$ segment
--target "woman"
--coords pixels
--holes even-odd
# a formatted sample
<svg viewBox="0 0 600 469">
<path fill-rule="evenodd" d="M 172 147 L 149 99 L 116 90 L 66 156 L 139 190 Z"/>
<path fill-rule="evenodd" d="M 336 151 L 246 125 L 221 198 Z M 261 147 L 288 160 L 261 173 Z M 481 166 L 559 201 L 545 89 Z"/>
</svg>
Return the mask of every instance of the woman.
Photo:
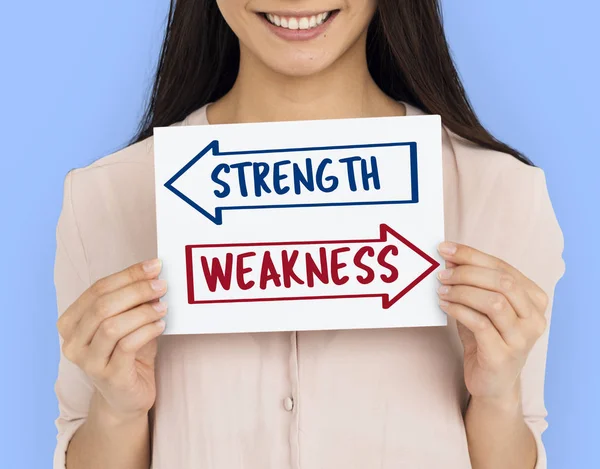
<svg viewBox="0 0 600 469">
<path fill-rule="evenodd" d="M 510 147 L 494 139 L 480 124 L 469 104 L 450 57 L 436 0 L 333 0 L 329 1 L 239 0 L 178 0 L 171 10 L 154 89 L 140 132 L 128 147 L 66 174 L 62 212 L 58 222 L 55 272 L 62 351 L 56 388 L 60 410 L 54 467 L 74 469 L 269 468 L 414 468 L 539 469 L 547 467 L 541 435 L 546 426 L 542 390 L 553 289 L 564 271 L 562 234 L 550 203 L 543 171 Z M 439 248 L 448 268 L 440 273 L 440 306 L 450 316 L 449 327 L 161 337 L 166 306 L 159 300 L 166 290 L 156 255 L 152 155 L 154 126 L 430 114 L 442 115 L 446 240 Z"/>
</svg>

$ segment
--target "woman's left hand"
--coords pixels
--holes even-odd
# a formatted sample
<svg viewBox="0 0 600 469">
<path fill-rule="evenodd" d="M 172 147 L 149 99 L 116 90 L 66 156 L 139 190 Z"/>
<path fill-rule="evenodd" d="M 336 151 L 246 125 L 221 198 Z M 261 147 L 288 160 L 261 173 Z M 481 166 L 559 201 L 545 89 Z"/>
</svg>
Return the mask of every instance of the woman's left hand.
<svg viewBox="0 0 600 469">
<path fill-rule="evenodd" d="M 549 299 L 541 288 L 515 268 L 502 260 L 465 245 L 454 243 L 442 243 L 438 250 L 446 262 L 446 270 L 437 273 L 441 284 L 439 289 L 440 307 L 450 316 L 457 320 L 458 332 L 464 347 L 464 370 L 466 387 L 473 397 L 496 400 L 512 396 L 518 391 L 520 374 L 530 350 L 546 328 L 545 313 Z"/>
</svg>

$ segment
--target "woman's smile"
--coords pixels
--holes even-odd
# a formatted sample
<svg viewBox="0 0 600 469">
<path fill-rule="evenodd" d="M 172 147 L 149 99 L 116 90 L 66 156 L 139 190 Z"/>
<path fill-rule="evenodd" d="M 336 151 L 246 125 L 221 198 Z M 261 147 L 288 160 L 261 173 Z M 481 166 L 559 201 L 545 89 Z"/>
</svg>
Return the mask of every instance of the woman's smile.
<svg viewBox="0 0 600 469">
<path fill-rule="evenodd" d="M 282 76 L 293 77 L 304 77 L 322 72 L 342 58 L 364 53 L 368 27 L 377 9 L 377 0 L 329 0 L 325 1 L 295 0 L 217 0 L 219 11 L 240 45 L 244 49 L 243 56 L 247 58 L 254 57 L 269 70 Z M 367 69 L 361 68 L 361 76 L 370 81 Z"/>
<path fill-rule="evenodd" d="M 310 40 L 324 33 L 324 32 L 332 22 L 339 12 L 339 10 L 331 10 L 333 11 L 311 12 L 261 12 L 257 14 L 263 21 L 270 31 L 271 31 L 279 37 L 286 40 Z"/>
</svg>

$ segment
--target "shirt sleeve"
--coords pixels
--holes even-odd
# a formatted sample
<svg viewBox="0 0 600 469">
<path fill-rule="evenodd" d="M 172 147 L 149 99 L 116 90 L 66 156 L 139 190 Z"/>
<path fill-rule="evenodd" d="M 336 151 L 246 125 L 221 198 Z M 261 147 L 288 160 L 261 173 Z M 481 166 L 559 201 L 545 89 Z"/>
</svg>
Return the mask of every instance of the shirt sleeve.
<svg viewBox="0 0 600 469">
<path fill-rule="evenodd" d="M 552 206 L 547 188 L 545 174 L 540 168 L 531 168 L 533 172 L 533 201 L 530 214 L 530 231 L 525 237 L 520 258 L 519 270 L 543 289 L 548 296 L 549 300 L 545 315 L 547 319 L 547 328 L 531 350 L 521 375 L 523 410 L 526 423 L 533 434 L 537 445 L 537 463 L 534 469 L 547 469 L 546 453 L 542 440 L 542 434 L 548 426 L 546 421 L 547 413 L 544 402 L 544 382 L 550 323 L 554 298 L 555 285 L 565 272 L 565 264 L 562 256 L 564 245 L 563 235 Z"/>
<path fill-rule="evenodd" d="M 54 278 L 57 306 L 59 316 L 87 289 L 90 284 L 84 247 L 79 234 L 72 199 L 73 175 L 78 170 L 70 170 L 65 177 L 63 187 L 63 202 L 56 229 L 56 251 L 54 269 Z M 74 364 L 66 359 L 61 350 L 57 378 L 55 384 L 55 391 L 58 402 L 59 413 L 55 423 L 58 432 L 54 454 L 53 469 L 66 469 L 66 450 L 73 435 L 84 422 L 87 416 L 90 401 L 93 391 L 93 385 L 87 376 Z M 62 347 L 62 339 L 59 335 L 59 343 Z"/>
</svg>

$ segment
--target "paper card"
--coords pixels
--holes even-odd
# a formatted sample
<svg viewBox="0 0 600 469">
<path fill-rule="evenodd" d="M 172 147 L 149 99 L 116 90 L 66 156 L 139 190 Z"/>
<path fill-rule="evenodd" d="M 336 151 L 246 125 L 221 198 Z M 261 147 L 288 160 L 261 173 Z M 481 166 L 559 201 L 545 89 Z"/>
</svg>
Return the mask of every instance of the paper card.
<svg viewBox="0 0 600 469">
<path fill-rule="evenodd" d="M 446 317 L 437 304 L 435 271 L 444 264 L 435 247 L 444 239 L 441 121 L 438 115 L 344 119 L 265 123 L 155 127 L 154 144 L 158 256 L 164 262 L 160 277 L 169 283 L 164 299 L 169 304 L 165 334 L 178 334 L 437 326 L 446 324 Z"/>
</svg>

